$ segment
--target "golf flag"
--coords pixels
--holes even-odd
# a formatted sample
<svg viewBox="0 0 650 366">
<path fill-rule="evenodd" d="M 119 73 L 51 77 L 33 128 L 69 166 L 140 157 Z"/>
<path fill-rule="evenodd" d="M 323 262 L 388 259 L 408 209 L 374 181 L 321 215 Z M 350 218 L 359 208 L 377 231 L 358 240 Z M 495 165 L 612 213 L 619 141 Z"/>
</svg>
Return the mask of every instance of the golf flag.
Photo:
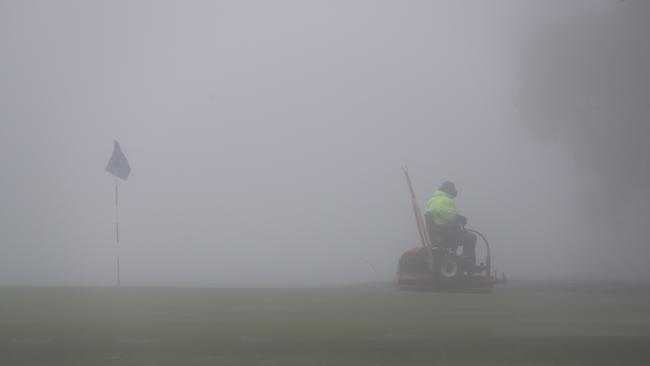
<svg viewBox="0 0 650 366">
<path fill-rule="evenodd" d="M 114 140 L 114 149 L 111 157 L 107 165 L 106 170 L 108 172 L 119 178 L 120 178 L 126 181 L 131 171 L 128 161 L 126 157 L 122 151 L 120 146 L 118 142 Z"/>
</svg>

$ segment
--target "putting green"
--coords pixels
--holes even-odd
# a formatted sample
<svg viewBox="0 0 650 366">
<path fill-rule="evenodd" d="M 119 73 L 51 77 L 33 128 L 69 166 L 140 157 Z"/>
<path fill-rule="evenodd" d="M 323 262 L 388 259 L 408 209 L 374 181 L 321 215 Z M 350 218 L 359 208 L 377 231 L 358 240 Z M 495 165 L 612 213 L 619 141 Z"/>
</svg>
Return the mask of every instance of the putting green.
<svg viewBox="0 0 650 366">
<path fill-rule="evenodd" d="M 477 294 L 402 292 L 384 284 L 338 288 L 281 289 L 129 288 L 0 288 L 0 365 L 408 365 L 504 365 L 650 365 L 650 283 L 605 283 L 578 281 L 526 281 L 497 288 L 494 294 Z"/>
</svg>

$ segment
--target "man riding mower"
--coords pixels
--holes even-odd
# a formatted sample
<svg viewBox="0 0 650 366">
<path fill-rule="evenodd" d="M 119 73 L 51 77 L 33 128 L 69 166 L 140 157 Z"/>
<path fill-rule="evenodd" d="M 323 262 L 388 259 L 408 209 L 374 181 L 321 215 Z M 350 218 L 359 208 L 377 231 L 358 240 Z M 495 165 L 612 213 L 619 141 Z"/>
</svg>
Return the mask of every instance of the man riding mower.
<svg viewBox="0 0 650 366">
<path fill-rule="evenodd" d="M 462 265 L 465 272 L 472 273 L 480 273 L 486 268 L 482 262 L 480 266 L 476 266 L 476 256 L 475 251 L 477 240 L 477 236 L 464 228 L 467 223 L 467 218 L 457 213 L 457 209 L 453 200 L 458 194 L 457 190 L 454 183 L 450 181 L 445 181 L 438 189 L 427 203 L 425 217 L 426 226 L 431 243 L 433 247 L 443 247 L 455 252 L 458 246 L 463 246 L 461 257 L 463 261 Z"/>
<path fill-rule="evenodd" d="M 428 202 L 425 215 L 421 214 L 407 170 L 404 170 L 410 193 L 418 230 L 422 246 L 405 251 L 399 258 L 397 274 L 397 284 L 400 289 L 428 289 L 448 291 L 492 291 L 493 286 L 507 282 L 504 274 L 501 278 L 496 278 L 496 273 L 492 274 L 492 263 L 490 255 L 490 246 L 484 235 L 475 230 L 464 228 L 468 220 L 463 216 L 458 214 L 453 199 L 458 193 L 453 182 L 444 182 Z M 485 262 L 477 266 L 475 250 L 477 242 L 477 236 L 481 238 L 486 250 Z M 461 255 L 457 254 L 459 246 L 463 247 Z"/>
</svg>

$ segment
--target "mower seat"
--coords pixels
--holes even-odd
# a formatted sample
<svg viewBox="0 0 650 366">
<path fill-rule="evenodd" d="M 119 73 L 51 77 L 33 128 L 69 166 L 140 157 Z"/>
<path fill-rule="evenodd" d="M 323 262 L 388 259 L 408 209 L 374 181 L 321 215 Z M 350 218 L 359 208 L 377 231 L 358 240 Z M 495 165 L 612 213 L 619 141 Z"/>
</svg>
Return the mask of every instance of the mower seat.
<svg viewBox="0 0 650 366">
<path fill-rule="evenodd" d="M 428 235 L 430 240 L 433 247 L 441 247 L 449 249 L 454 251 L 459 247 L 458 243 L 454 243 L 449 240 L 450 236 L 450 225 L 439 225 L 434 222 L 432 215 L 428 211 L 424 215 Z"/>
</svg>

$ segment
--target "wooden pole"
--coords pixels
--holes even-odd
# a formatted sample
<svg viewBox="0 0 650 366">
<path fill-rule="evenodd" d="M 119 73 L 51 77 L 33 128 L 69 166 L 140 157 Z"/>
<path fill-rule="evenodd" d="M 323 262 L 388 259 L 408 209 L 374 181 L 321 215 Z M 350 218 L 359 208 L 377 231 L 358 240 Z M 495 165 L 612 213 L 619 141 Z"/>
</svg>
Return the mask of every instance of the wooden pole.
<svg viewBox="0 0 650 366">
<path fill-rule="evenodd" d="M 430 239 L 427 232 L 425 223 L 414 192 L 408 171 L 407 167 L 403 165 L 403 171 L 405 175 L 410 193 L 415 217 L 418 230 L 421 240 L 422 246 L 426 247 L 430 247 L 431 245 Z"/>
</svg>

